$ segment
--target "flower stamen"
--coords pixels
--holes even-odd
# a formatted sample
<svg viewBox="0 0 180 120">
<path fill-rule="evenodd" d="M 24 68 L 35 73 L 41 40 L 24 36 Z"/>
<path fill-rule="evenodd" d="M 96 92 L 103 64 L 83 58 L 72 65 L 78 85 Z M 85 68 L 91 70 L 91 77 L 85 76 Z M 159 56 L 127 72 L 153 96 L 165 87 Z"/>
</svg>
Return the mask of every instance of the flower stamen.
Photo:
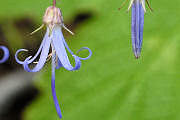
<svg viewBox="0 0 180 120">
<path fill-rule="evenodd" d="M 124 5 L 129 1 L 127 0 L 125 0 L 120 7 L 120 8 L 117 9 L 120 10 L 121 10 Z"/>
<path fill-rule="evenodd" d="M 71 31 L 63 24 L 62 27 L 66 30 L 71 34 L 73 35 L 75 34 Z"/>
<path fill-rule="evenodd" d="M 150 4 L 149 1 L 150 0 L 146 0 L 146 2 L 148 6 L 151 11 L 152 13 L 153 11 L 153 9 L 152 9 Z"/>
<path fill-rule="evenodd" d="M 41 25 L 41 26 L 29 34 L 32 35 L 34 34 L 43 28 L 44 26 L 44 24 Z"/>
<path fill-rule="evenodd" d="M 136 2 L 136 0 L 131 0 L 129 4 L 127 12 L 128 11 L 129 11 L 133 4 L 133 2 Z M 146 11 L 146 9 L 144 0 L 140 0 L 140 4 L 141 3 L 144 10 L 145 13 Z M 153 11 L 153 10 L 150 5 L 149 0 L 145 0 L 148 6 L 151 11 L 152 13 Z M 125 0 L 122 4 L 120 8 L 117 9 L 121 10 L 124 5 L 129 1 L 127 0 Z"/>
</svg>

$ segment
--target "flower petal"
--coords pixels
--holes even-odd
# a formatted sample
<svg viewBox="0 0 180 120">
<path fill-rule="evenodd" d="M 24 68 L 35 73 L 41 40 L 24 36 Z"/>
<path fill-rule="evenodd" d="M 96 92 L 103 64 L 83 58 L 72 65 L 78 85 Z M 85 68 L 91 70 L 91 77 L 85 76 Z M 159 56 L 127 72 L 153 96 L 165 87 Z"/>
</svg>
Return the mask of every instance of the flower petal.
<svg viewBox="0 0 180 120">
<path fill-rule="evenodd" d="M 28 65 L 29 65 L 29 62 L 27 61 L 30 61 L 31 57 L 28 57 L 25 61 L 23 65 L 25 70 L 29 72 L 36 72 L 40 70 L 40 68 L 41 70 L 44 65 L 48 56 L 50 46 L 52 38 L 52 36 L 48 37 L 50 36 L 47 36 L 44 44 L 42 50 L 39 61 L 38 62 L 36 66 L 32 69 L 30 69 Z"/>
<path fill-rule="evenodd" d="M 63 66 L 60 60 L 59 61 L 59 57 L 57 60 L 57 64 L 56 69 L 58 69 L 62 67 L 63 67 Z"/>
<path fill-rule="evenodd" d="M 27 61 L 28 64 L 32 63 L 39 55 L 43 47 L 44 43 L 45 43 L 47 38 L 48 38 L 49 31 L 47 28 L 47 31 L 40 46 L 37 52 L 34 57 L 33 57 Z M 22 61 L 18 59 L 18 55 L 19 53 L 24 51 L 25 52 L 29 51 L 26 49 L 20 49 L 18 50 L 17 51 L 15 55 L 15 58 L 17 62 L 17 63 L 22 64 L 24 64 L 25 61 Z"/>
<path fill-rule="evenodd" d="M 83 50 L 88 50 L 89 54 L 88 57 L 82 58 L 83 57 L 79 57 L 80 59 L 81 60 L 85 60 L 89 59 L 92 55 L 92 51 L 87 47 L 84 47 L 80 49 L 75 53 L 78 53 Z"/>
<path fill-rule="evenodd" d="M 140 6 L 140 11 L 139 9 L 140 19 L 139 23 L 140 29 L 140 33 L 139 37 L 140 41 L 139 44 L 140 48 L 139 46 L 140 49 L 138 51 L 139 55 L 141 52 L 143 39 L 143 35 L 144 23 L 144 12 L 145 12 L 143 7 L 142 6 L 141 4 Z M 143 0 L 143 1 L 144 1 L 145 0 Z"/>
<path fill-rule="evenodd" d="M 64 68 L 70 71 L 77 70 L 80 68 L 81 64 L 80 58 L 77 56 L 75 56 L 71 51 L 71 53 L 75 60 L 75 66 L 73 67 L 70 62 L 67 54 L 66 51 L 63 41 L 64 38 L 62 33 L 61 28 L 56 26 L 53 31 L 52 33 L 53 37 L 53 45 L 54 47 L 59 60 L 60 60 L 61 63 Z"/>
<path fill-rule="evenodd" d="M 9 57 L 9 52 L 8 48 L 4 46 L 0 46 L 0 49 L 2 49 L 4 53 L 3 57 L 0 61 L 0 63 L 4 63 L 6 60 L 7 62 L 7 60 Z"/>
<path fill-rule="evenodd" d="M 18 59 L 18 54 L 21 52 L 27 52 L 29 50 L 25 49 L 20 49 L 18 50 L 17 50 L 15 54 L 15 58 L 16 62 L 20 64 L 24 64 L 24 61 L 22 61 Z"/>
<path fill-rule="evenodd" d="M 79 57 L 80 60 L 85 60 L 89 59 L 92 55 L 92 51 L 87 47 L 84 47 L 80 49 L 75 53 L 78 53 L 83 50 L 88 50 L 89 52 L 89 56 L 85 58 Z M 66 42 L 62 34 L 62 39 L 65 46 L 68 51 L 73 55 L 74 55 L 74 54 L 69 47 Z"/>
<path fill-rule="evenodd" d="M 53 98 L 57 113 L 60 119 L 61 117 L 62 119 L 62 115 L 61 111 L 58 101 L 56 93 L 55 84 L 55 75 L 56 61 L 56 56 L 54 52 L 52 55 L 52 79 L 51 84 L 52 94 Z"/>
<path fill-rule="evenodd" d="M 134 54 L 136 58 L 139 58 L 140 56 L 142 45 L 143 35 L 144 19 L 144 10 L 139 0 L 138 0 L 134 1 L 134 2 L 132 6 L 132 26 L 131 24 L 132 30 L 132 43 Z"/>
</svg>

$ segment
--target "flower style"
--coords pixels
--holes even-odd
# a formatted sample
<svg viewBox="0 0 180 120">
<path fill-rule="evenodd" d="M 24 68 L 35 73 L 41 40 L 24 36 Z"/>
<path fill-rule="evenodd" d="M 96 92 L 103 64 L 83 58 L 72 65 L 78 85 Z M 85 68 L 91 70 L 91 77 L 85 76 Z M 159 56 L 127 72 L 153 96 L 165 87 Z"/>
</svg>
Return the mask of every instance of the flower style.
<svg viewBox="0 0 180 120">
<path fill-rule="evenodd" d="M 8 48 L 4 46 L 0 46 L 0 50 L 1 48 L 4 54 L 2 59 L 0 59 L 0 63 L 3 63 L 7 61 L 9 57 L 9 52 Z"/>
<path fill-rule="evenodd" d="M 142 47 L 143 36 L 144 20 L 144 14 L 146 11 L 145 4 L 145 0 L 131 0 L 130 3 L 129 7 L 128 8 L 128 12 L 132 7 L 132 11 L 131 15 L 132 13 L 131 22 L 131 29 L 132 45 L 134 54 L 136 59 L 140 58 L 141 51 Z M 146 2 L 148 5 L 148 6 L 151 10 L 152 12 L 152 8 L 151 8 L 148 0 L 146 0 Z M 125 0 L 124 4 L 126 2 Z"/>
<path fill-rule="evenodd" d="M 89 48 L 85 47 L 81 48 L 78 52 L 79 52 L 82 50 L 88 50 L 89 52 L 89 56 L 85 58 L 80 58 L 82 57 L 77 56 L 71 51 L 66 42 L 63 36 L 62 31 L 62 27 L 64 28 L 72 34 L 74 34 L 72 32 L 65 27 L 60 9 L 54 6 L 49 6 L 51 7 L 48 7 L 43 18 L 43 21 L 46 26 L 47 26 L 47 30 L 43 40 L 40 46 L 40 47 L 34 57 L 31 56 L 25 59 L 25 61 L 20 61 L 18 58 L 19 51 L 20 52 L 25 51 L 29 51 L 25 49 L 20 49 L 16 52 L 15 56 L 16 60 L 18 63 L 23 65 L 24 69 L 29 72 L 36 72 L 42 69 L 42 68 L 47 60 L 48 59 L 51 57 L 52 57 L 52 79 L 51 83 L 52 93 L 53 98 L 57 112 L 60 118 L 62 118 L 61 110 L 59 106 L 58 100 L 56 95 L 55 84 L 55 69 L 58 69 L 62 67 L 69 71 L 72 71 L 80 69 L 81 65 L 81 60 L 86 60 L 90 58 L 92 54 L 91 50 Z M 71 64 L 67 54 L 66 50 L 66 48 L 73 57 L 75 61 L 75 65 L 74 68 Z M 31 64 L 32 63 L 36 63 L 36 65 L 33 69 L 29 68 L 29 64 Z M 39 55 L 40 55 L 39 61 L 37 62 L 33 62 Z M 36 32 L 44 26 L 43 24 L 39 29 L 35 30 L 32 34 Z M 52 49 L 50 54 L 49 55 L 50 48 Z"/>
</svg>

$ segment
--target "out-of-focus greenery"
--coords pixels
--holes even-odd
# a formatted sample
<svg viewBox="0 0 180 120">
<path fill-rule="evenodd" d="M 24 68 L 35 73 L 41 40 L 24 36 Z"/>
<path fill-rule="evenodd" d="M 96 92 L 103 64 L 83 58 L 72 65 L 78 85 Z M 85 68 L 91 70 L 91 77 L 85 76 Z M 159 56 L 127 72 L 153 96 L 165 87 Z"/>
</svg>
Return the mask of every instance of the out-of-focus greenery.
<svg viewBox="0 0 180 120">
<path fill-rule="evenodd" d="M 59 0 L 56 6 L 60 7 L 63 13 L 65 21 L 72 18 L 77 13 L 84 10 L 92 12 L 94 17 L 76 29 L 76 35 L 67 39 L 70 47 L 74 51 L 78 50 L 81 47 L 87 46 L 92 49 L 93 55 L 91 59 L 82 62 L 82 66 L 79 71 L 71 72 L 62 69 L 56 71 L 56 83 L 57 93 L 63 114 L 63 119 L 66 120 L 180 120 L 179 110 L 180 111 L 180 54 L 180 39 L 179 30 L 180 32 L 179 0 L 175 0 L 172 2 L 162 0 L 154 1 L 149 1 L 154 9 L 153 13 L 148 10 L 145 16 L 145 20 L 144 37 L 142 55 L 139 60 L 135 60 L 133 55 L 131 46 L 130 13 L 126 13 L 127 4 L 121 11 L 116 10 L 121 6 L 123 0 Z M 50 67 L 44 67 L 43 72 L 37 75 L 35 85 L 41 90 L 42 95 L 29 106 L 26 109 L 24 117 L 25 120 L 57 120 L 58 118 L 51 95 L 51 71 Z M 25 15 L 33 16 L 37 21 L 41 21 L 45 8 L 51 4 L 51 0 L 43 0 L 39 1 L 35 0 L 31 0 L 27 1 L 21 0 L 14 1 L 10 0 L 1 2 L 0 13 L 3 18 L 8 17 L 15 17 Z"/>
</svg>

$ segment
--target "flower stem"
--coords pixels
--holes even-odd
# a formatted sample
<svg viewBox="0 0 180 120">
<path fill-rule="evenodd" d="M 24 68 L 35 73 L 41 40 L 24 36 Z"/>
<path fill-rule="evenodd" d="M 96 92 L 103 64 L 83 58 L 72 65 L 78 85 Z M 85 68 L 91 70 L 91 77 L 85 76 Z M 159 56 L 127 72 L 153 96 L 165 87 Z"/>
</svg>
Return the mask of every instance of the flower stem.
<svg viewBox="0 0 180 120">
<path fill-rule="evenodd" d="M 51 83 L 52 93 L 53 98 L 57 113 L 60 119 L 62 118 L 62 115 L 60 107 L 58 101 L 56 93 L 55 84 L 55 76 L 56 62 L 56 55 L 55 50 L 52 44 L 52 79 Z"/>
<path fill-rule="evenodd" d="M 56 0 L 53 0 L 53 7 L 57 6 L 56 5 Z"/>
</svg>

